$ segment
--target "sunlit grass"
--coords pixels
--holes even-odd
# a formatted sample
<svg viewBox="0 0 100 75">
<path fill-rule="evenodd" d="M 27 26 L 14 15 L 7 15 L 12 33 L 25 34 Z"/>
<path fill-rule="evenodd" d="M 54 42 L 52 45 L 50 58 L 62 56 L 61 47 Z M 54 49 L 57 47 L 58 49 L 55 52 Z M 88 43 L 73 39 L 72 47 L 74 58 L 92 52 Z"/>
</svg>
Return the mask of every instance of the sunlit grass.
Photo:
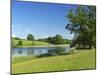
<svg viewBox="0 0 100 75">
<path fill-rule="evenodd" d="M 48 45 L 50 43 L 46 42 L 34 41 L 22 40 L 23 43 L 22 46 L 31 46 L 44 45 Z M 17 45 L 19 40 L 13 40 L 13 45 L 16 46 Z"/>
<path fill-rule="evenodd" d="M 12 63 L 12 73 L 24 73 L 39 72 L 54 71 L 70 70 L 74 70 L 85 69 L 95 69 L 95 63 L 96 65 L 95 60 L 95 51 L 94 49 L 92 50 L 82 50 L 78 51 L 78 53 L 66 55 L 55 56 L 49 57 L 37 58 L 33 59 L 35 58 L 33 56 L 32 60 L 30 56 L 30 59 L 31 60 L 26 60 L 27 59 L 29 59 L 29 58 L 26 57 L 25 60 L 26 61 L 22 62 L 23 61 L 16 63 L 16 60 L 17 61 L 21 61 L 19 60 L 23 59 L 23 57 L 21 57 L 17 59 L 14 61 L 12 62 L 15 62 L 13 65 Z"/>
</svg>

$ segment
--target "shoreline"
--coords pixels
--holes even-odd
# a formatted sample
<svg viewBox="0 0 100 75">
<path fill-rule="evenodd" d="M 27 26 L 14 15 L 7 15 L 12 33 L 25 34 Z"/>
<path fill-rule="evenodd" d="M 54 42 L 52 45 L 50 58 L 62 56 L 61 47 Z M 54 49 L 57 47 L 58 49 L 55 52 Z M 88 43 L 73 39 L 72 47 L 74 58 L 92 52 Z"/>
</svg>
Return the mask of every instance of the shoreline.
<svg viewBox="0 0 100 75">
<path fill-rule="evenodd" d="M 35 47 L 62 47 L 71 46 L 68 44 L 66 45 L 46 45 L 34 46 L 23 46 L 13 47 L 16 48 L 22 48 Z"/>
</svg>

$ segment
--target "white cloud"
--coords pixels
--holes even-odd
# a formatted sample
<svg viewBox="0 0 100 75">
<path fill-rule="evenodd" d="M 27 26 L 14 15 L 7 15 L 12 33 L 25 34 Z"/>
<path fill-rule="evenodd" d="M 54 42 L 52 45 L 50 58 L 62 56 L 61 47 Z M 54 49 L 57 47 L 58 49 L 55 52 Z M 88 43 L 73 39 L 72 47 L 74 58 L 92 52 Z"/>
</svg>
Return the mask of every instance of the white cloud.
<svg viewBox="0 0 100 75">
<path fill-rule="evenodd" d="M 14 34 L 12 34 L 12 37 L 16 37 L 16 35 Z"/>
</svg>

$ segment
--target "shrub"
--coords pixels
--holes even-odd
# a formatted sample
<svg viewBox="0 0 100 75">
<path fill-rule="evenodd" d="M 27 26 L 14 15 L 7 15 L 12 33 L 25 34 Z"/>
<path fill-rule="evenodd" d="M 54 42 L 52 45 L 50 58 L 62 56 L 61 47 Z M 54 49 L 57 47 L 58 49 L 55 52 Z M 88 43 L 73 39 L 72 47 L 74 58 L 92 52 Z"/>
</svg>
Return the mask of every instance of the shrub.
<svg viewBox="0 0 100 75">
<path fill-rule="evenodd" d="M 18 46 L 24 45 L 23 44 L 23 43 L 20 39 L 18 42 Z"/>
</svg>

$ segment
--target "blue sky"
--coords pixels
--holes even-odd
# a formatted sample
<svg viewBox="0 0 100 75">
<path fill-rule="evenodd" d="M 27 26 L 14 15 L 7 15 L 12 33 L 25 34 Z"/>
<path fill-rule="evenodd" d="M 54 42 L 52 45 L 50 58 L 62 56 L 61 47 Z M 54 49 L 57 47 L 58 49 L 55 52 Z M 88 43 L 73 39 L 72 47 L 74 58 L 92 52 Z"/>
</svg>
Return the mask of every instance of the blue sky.
<svg viewBox="0 0 100 75">
<path fill-rule="evenodd" d="M 32 34 L 34 35 L 35 39 L 43 38 L 47 38 L 49 36 L 56 36 L 54 35 L 58 34 L 62 35 L 64 38 L 68 39 L 72 39 L 73 38 L 73 34 L 69 34 L 71 33 L 69 31 L 65 29 L 65 27 L 68 23 L 68 19 L 64 17 L 66 16 L 64 15 L 67 15 L 70 9 L 73 9 L 71 8 L 76 9 L 77 7 L 77 5 L 60 4 L 50 3 L 44 3 L 28 2 L 19 2 L 13 1 L 12 6 L 12 36 L 14 36 L 22 38 L 26 38 L 27 34 L 31 33 Z"/>
</svg>

